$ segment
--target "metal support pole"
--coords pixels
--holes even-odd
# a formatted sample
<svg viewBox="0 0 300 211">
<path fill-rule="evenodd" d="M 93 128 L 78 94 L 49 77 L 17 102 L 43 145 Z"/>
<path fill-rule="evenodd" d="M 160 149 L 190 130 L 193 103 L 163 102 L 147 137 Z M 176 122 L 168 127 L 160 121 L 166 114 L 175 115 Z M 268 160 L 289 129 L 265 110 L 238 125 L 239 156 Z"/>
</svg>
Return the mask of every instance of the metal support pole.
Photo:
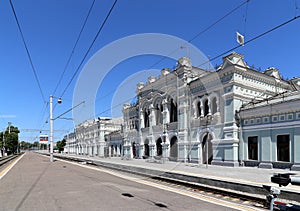
<svg viewBox="0 0 300 211">
<path fill-rule="evenodd" d="M 53 97 L 54 96 L 50 95 L 50 162 L 53 162 L 53 115 L 52 111 L 53 113 L 52 109 L 53 101 L 52 103 L 53 99 Z"/>
<path fill-rule="evenodd" d="M 206 168 L 208 168 L 208 140 L 209 136 L 208 138 L 209 133 L 207 131 L 206 138 Z"/>
<path fill-rule="evenodd" d="M 206 147 L 206 168 L 208 168 L 208 132 L 206 135 L 206 145 L 205 143 Z"/>
</svg>

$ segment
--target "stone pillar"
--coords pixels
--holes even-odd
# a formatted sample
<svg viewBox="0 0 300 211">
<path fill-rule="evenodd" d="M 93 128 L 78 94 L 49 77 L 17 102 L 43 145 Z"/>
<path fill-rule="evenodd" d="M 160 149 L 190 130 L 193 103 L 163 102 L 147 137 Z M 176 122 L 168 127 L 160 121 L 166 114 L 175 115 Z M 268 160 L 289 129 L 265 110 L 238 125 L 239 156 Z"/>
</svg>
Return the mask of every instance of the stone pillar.
<svg viewBox="0 0 300 211">
<path fill-rule="evenodd" d="M 167 134 L 164 134 L 165 137 L 163 137 L 162 150 L 162 156 L 163 162 L 164 162 L 169 160 L 170 151 L 169 153 L 169 144 L 170 146 L 169 142 L 169 138 Z"/>
<path fill-rule="evenodd" d="M 144 114 L 142 108 L 139 112 L 140 118 L 140 128 L 144 128 L 145 127 L 144 120 Z"/>
<path fill-rule="evenodd" d="M 139 154 L 139 158 L 142 158 L 145 152 L 144 153 L 145 146 L 144 148 L 144 143 L 141 143 L 139 146 L 139 152 L 140 150 Z"/>
<path fill-rule="evenodd" d="M 116 150 L 117 151 L 116 154 L 117 157 L 121 156 L 120 155 L 120 149 L 118 144 Z"/>
<path fill-rule="evenodd" d="M 149 107 L 150 111 L 149 120 L 149 126 L 151 127 L 155 125 L 156 125 L 156 115 L 155 108 L 152 103 Z"/>
<path fill-rule="evenodd" d="M 163 113 L 162 111 L 163 115 L 163 124 L 168 124 L 170 121 L 169 122 L 170 118 L 170 113 L 168 107 L 168 102 L 165 98 L 162 103 L 163 105 Z"/>
</svg>

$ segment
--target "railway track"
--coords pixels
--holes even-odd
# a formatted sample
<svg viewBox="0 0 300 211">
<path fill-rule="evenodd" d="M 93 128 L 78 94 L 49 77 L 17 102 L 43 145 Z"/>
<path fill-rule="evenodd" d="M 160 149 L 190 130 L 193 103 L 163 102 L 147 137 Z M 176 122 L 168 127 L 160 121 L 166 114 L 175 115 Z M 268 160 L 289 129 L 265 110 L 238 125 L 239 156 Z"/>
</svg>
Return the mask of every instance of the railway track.
<svg viewBox="0 0 300 211">
<path fill-rule="evenodd" d="M 22 153 L 18 154 L 15 154 L 3 157 L 0 158 L 0 167 L 4 165 L 10 161 L 16 158 L 22 154 Z"/>
</svg>

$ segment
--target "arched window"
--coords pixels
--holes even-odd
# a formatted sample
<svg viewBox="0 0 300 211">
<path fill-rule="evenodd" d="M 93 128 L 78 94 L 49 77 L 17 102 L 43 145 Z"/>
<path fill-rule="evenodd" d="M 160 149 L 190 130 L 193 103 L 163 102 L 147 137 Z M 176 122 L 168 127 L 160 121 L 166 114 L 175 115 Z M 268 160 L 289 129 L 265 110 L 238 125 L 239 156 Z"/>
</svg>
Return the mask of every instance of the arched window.
<svg viewBox="0 0 300 211">
<path fill-rule="evenodd" d="M 149 141 L 147 138 L 144 143 L 144 158 L 148 158 L 150 154 L 149 151 L 150 151 L 149 148 Z"/>
<path fill-rule="evenodd" d="M 170 108 L 171 106 L 170 113 L 170 122 L 177 122 L 177 106 L 173 99 L 171 99 Z"/>
<path fill-rule="evenodd" d="M 160 104 L 157 104 L 155 110 L 156 108 L 156 125 L 162 124 L 163 122 L 163 117 L 162 113 L 163 109 L 161 102 Z"/>
<path fill-rule="evenodd" d="M 197 104 L 197 109 L 196 107 L 197 111 L 197 117 L 200 117 L 201 115 L 201 103 L 200 100 Z"/>
<path fill-rule="evenodd" d="M 160 107 L 160 112 L 161 110 L 160 122 L 159 120 L 160 124 L 163 124 L 163 112 L 162 114 L 163 110 L 163 106 L 161 102 Z"/>
<path fill-rule="evenodd" d="M 212 114 L 215 114 L 217 111 L 217 99 L 215 96 L 212 100 L 212 109 L 211 107 L 212 111 Z"/>
<path fill-rule="evenodd" d="M 208 100 L 207 98 L 204 102 L 204 116 L 207 116 L 209 112 L 209 107 Z"/>
<path fill-rule="evenodd" d="M 149 109 L 145 109 L 144 112 L 144 122 L 145 128 L 148 127 L 149 127 L 149 117 L 150 113 Z"/>
<path fill-rule="evenodd" d="M 175 160 L 175 162 L 178 158 L 178 142 L 177 137 L 173 137 L 170 142 L 170 160 Z"/>
<path fill-rule="evenodd" d="M 156 142 L 156 146 L 157 156 L 162 156 L 162 140 L 160 137 Z"/>
</svg>

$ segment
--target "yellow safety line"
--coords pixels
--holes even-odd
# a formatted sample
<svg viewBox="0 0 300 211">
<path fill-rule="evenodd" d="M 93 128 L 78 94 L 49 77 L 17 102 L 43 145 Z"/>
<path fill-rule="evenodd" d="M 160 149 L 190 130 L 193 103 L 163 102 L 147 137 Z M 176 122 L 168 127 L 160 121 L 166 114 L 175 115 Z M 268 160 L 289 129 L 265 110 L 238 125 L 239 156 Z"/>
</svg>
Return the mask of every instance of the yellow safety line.
<svg viewBox="0 0 300 211">
<path fill-rule="evenodd" d="M 104 172 L 115 176 L 121 178 L 125 179 L 142 184 L 154 187 L 165 190 L 183 195 L 197 199 L 210 203 L 222 206 L 245 211 L 252 211 L 263 210 L 258 208 L 253 208 L 249 206 L 236 204 L 236 203 L 229 202 L 221 199 L 216 199 L 216 198 L 197 193 L 192 193 L 187 191 L 179 190 L 178 189 L 148 181 L 142 180 L 144 179 L 139 179 L 124 175 L 118 174 L 118 173 L 103 169 L 95 168 L 97 167 L 88 166 L 56 158 L 58 160 L 75 165 L 93 170 Z"/>
<path fill-rule="evenodd" d="M 0 180 L 11 170 L 14 166 L 25 154 L 25 153 L 22 155 L 17 159 L 9 165 L 3 170 L 0 172 Z"/>
</svg>

